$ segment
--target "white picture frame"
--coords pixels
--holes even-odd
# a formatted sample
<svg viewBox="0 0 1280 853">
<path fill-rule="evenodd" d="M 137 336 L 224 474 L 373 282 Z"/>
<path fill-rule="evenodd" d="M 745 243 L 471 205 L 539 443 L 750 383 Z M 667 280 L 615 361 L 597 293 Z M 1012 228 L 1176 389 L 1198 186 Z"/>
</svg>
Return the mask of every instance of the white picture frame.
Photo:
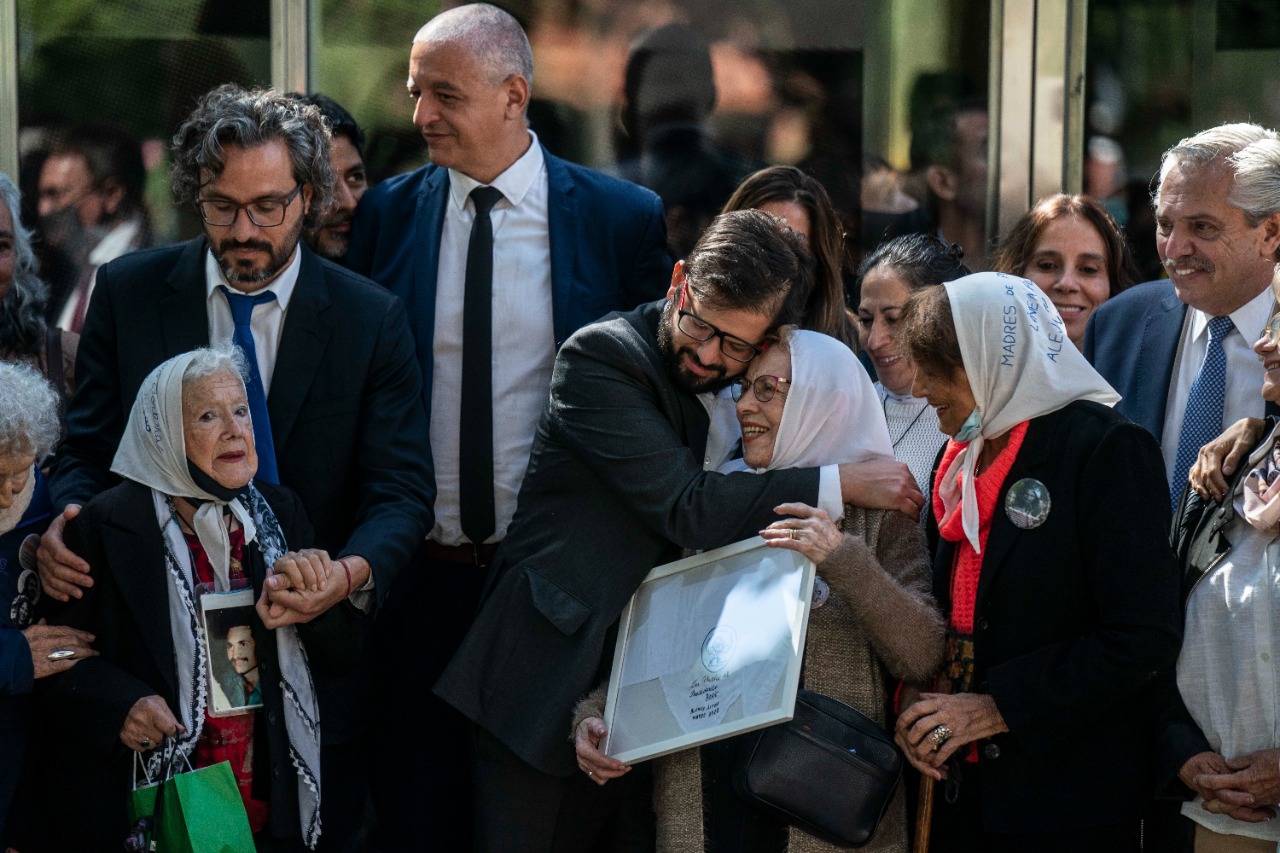
<svg viewBox="0 0 1280 853">
<path fill-rule="evenodd" d="M 794 712 L 815 575 L 815 564 L 796 551 L 768 547 L 762 537 L 753 538 L 654 568 L 646 577 L 621 614 L 604 718 L 608 734 L 602 750 L 615 759 L 632 764 L 792 719 Z"/>
</svg>

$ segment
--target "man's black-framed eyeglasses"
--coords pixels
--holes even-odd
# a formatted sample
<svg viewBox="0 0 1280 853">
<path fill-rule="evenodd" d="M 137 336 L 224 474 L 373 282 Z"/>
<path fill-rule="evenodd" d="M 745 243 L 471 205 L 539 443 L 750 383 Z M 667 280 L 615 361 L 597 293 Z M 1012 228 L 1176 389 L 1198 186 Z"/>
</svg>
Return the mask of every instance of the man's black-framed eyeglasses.
<svg viewBox="0 0 1280 853">
<path fill-rule="evenodd" d="M 713 337 L 718 338 L 721 353 L 732 360 L 742 363 L 748 363 L 767 349 L 767 344 L 757 345 L 748 342 L 741 338 L 722 331 L 690 311 L 683 310 L 688 286 L 687 281 L 682 284 L 680 300 L 677 310 L 677 325 L 682 333 L 700 343 L 706 342 Z"/>
<path fill-rule="evenodd" d="M 761 403 L 769 403 L 776 393 L 787 394 L 787 389 L 781 387 L 791 383 L 790 379 L 772 375 L 760 375 L 753 381 L 749 381 L 744 377 L 738 377 L 729 386 L 732 399 L 736 402 L 740 401 L 749 386 L 757 400 Z"/>
<path fill-rule="evenodd" d="M 198 200 L 197 205 L 202 218 L 206 224 L 217 227 L 226 227 L 234 224 L 240 210 L 244 209 L 250 221 L 258 227 L 277 227 L 283 223 L 287 207 L 299 194 L 303 186 L 300 182 L 288 196 L 282 199 L 262 198 L 243 204 L 224 199 Z"/>
</svg>

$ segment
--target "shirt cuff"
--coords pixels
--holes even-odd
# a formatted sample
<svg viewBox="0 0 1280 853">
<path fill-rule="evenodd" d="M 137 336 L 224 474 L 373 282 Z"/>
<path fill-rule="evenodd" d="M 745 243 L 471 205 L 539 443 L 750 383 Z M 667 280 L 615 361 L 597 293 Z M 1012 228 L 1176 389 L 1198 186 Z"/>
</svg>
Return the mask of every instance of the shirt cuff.
<svg viewBox="0 0 1280 853">
<path fill-rule="evenodd" d="M 820 478 L 818 500 L 818 507 L 826 511 L 832 522 L 837 521 L 843 517 L 844 511 L 838 464 L 820 467 Z"/>
<path fill-rule="evenodd" d="M 376 603 L 375 586 L 375 576 L 371 569 L 365 585 L 353 591 L 348 598 L 352 605 L 366 615 L 371 614 Z"/>
</svg>

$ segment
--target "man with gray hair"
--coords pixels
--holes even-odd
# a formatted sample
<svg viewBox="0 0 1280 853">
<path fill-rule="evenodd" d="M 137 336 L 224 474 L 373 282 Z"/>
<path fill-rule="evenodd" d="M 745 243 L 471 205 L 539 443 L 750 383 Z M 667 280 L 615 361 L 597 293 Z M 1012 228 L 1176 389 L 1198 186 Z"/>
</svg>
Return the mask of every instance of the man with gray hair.
<svg viewBox="0 0 1280 853">
<path fill-rule="evenodd" d="M 1235 155 L 1256 141 L 1277 139 L 1276 132 L 1250 123 L 1220 125 L 1184 139 L 1165 153 L 1154 198 L 1157 250 L 1171 279 L 1137 285 L 1103 304 L 1088 322 L 1083 353 L 1123 397 L 1118 410 L 1147 429 L 1160 441 L 1171 486 L 1171 503 L 1178 499 L 1198 449 L 1240 418 L 1263 416 L 1265 407 L 1258 393 L 1263 372 L 1251 346 L 1270 316 L 1273 301 L 1268 288 L 1280 245 L 1280 198 L 1275 175 L 1257 169 L 1242 175 Z"/>
<path fill-rule="evenodd" d="M 384 704 L 417 708 L 427 732 L 459 731 L 464 720 L 430 692 L 474 619 L 488 566 L 512 519 L 533 443 L 536 425 L 547 402 L 556 350 L 575 330 L 614 310 L 627 309 L 662 296 L 672 273 L 661 202 L 649 191 L 559 159 L 544 149 L 526 122 L 534 69 L 529 41 L 516 18 L 492 5 L 474 2 L 434 16 L 413 38 L 407 85 L 431 164 L 385 182 L 364 195 L 354 221 L 346 265 L 386 286 L 405 301 L 418 342 L 436 481 L 435 524 L 419 555 L 422 570 L 405 578 L 417 585 L 396 599 L 398 612 L 379 622 L 379 645 L 384 649 L 420 648 L 426 634 L 426 661 L 407 669 L 394 653 L 379 656 L 388 669 L 379 680 Z M 380 835 L 389 849 L 414 849 L 425 825 L 456 827 L 470 806 L 466 739 L 444 736 L 406 739 L 399 749 L 386 751 L 375 789 Z"/>
<path fill-rule="evenodd" d="M 290 589 L 287 576 L 275 574 L 261 582 L 268 604 L 278 606 L 263 617 L 267 627 L 323 619 L 333 607 L 370 613 L 384 604 L 394 580 L 431 527 L 431 461 L 420 444 L 427 427 L 414 344 L 402 302 L 373 283 L 316 256 L 301 240 L 304 230 L 320 221 L 334 193 L 328 130 L 318 109 L 276 92 L 225 85 L 206 94 L 173 137 L 173 188 L 178 203 L 194 207 L 204 221 L 204 235 L 186 243 L 127 256 L 102 267 L 82 336 L 79 386 L 66 418 L 68 434 L 51 477 L 54 506 L 66 509 L 45 535 L 39 552 L 41 575 L 47 593 L 63 601 L 93 583 L 92 567 L 65 547 L 61 532 L 82 503 L 117 482 L 109 469 L 137 389 L 150 370 L 173 355 L 230 339 L 246 354 L 249 370 L 247 388 L 259 465 L 256 479 L 278 482 L 297 491 L 317 534 L 311 545 L 327 551 L 328 584 L 321 590 Z M 349 675 L 314 674 L 322 720 L 323 850 L 354 850 L 367 796 L 369 659 Z M 357 619 L 351 643 L 368 649 L 369 619 Z M 270 768 L 272 778 L 291 772 L 288 767 Z M 283 725 L 270 714 L 259 725 Z"/>
</svg>

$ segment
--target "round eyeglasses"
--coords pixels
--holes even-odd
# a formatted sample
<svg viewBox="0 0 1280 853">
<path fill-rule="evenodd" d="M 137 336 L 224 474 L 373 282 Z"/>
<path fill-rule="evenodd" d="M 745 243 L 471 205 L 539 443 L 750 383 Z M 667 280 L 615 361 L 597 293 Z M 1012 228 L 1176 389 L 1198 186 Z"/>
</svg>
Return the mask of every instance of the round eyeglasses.
<svg viewBox="0 0 1280 853">
<path fill-rule="evenodd" d="M 791 379 L 770 375 L 760 375 L 755 380 L 750 382 L 744 377 L 738 377 L 729 386 L 732 399 L 736 402 L 741 400 L 749 386 L 755 398 L 761 403 L 769 403 L 777 392 L 785 396 L 788 391 L 781 386 L 791 384 Z"/>
<path fill-rule="evenodd" d="M 283 223 L 287 207 L 298 196 L 303 186 L 299 183 L 288 196 L 282 199 L 263 198 L 243 204 L 224 199 L 198 200 L 197 205 L 202 218 L 206 224 L 217 227 L 233 226 L 240 210 L 244 209 L 251 223 L 259 227 L 277 227 Z"/>
</svg>

